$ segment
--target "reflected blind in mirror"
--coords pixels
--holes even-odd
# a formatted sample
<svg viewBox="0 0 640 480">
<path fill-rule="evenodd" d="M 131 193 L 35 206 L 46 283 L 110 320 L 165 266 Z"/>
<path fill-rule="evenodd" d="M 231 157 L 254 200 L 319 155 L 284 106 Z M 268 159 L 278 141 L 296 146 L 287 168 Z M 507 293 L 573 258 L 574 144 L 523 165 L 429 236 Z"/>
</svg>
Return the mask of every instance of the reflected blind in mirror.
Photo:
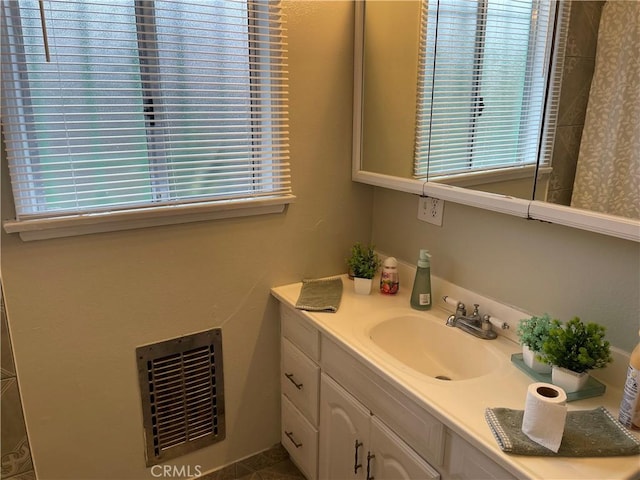
<svg viewBox="0 0 640 480">
<path fill-rule="evenodd" d="M 291 192 L 289 172 L 286 37 L 279 2 L 263 0 L 149 1 L 108 2 L 103 0 L 19 0 L 2 2 L 2 116 L 18 220 L 81 213 L 90 213 L 201 202 L 228 202 L 288 196 Z"/>
<path fill-rule="evenodd" d="M 414 173 L 416 177 L 424 178 L 534 165 L 539 159 L 549 161 L 559 94 L 562 54 L 554 55 L 554 51 L 564 52 L 563 44 L 567 27 L 556 28 L 556 18 L 563 18 L 562 25 L 567 25 L 568 15 L 558 15 L 556 2 L 548 0 L 424 0 L 422 10 Z"/>
</svg>

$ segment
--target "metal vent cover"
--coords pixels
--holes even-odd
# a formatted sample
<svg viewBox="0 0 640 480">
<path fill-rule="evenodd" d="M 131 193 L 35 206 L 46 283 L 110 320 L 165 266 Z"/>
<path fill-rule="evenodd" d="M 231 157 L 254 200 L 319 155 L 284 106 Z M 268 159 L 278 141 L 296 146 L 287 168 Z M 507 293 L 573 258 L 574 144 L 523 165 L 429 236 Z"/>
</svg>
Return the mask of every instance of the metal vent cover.
<svg viewBox="0 0 640 480">
<path fill-rule="evenodd" d="M 167 460 L 220 441 L 225 438 L 223 365 L 222 360 L 222 331 L 218 328 L 154 344 L 137 347 L 136 352 L 142 403 L 147 466 L 152 466 Z"/>
</svg>

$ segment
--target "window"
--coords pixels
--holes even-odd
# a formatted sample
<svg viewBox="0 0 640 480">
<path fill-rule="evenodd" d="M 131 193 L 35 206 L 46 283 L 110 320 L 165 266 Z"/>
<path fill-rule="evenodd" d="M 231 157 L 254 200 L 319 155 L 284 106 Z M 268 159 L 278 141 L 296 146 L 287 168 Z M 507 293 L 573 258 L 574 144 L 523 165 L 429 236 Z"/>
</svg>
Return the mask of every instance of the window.
<svg viewBox="0 0 640 480">
<path fill-rule="evenodd" d="M 278 2 L 263 0 L 154 1 L 138 0 L 107 2 L 99 0 L 55 1 L 18 0 L 2 3 L 2 117 L 18 223 L 41 219 L 136 211 L 183 206 L 254 204 L 267 201 L 288 202 L 291 196 L 288 160 L 285 36 Z"/>
<path fill-rule="evenodd" d="M 416 177 L 433 179 L 438 177 L 535 165 L 539 157 L 548 162 L 550 158 L 551 139 L 541 131 L 552 132 L 560 81 L 549 82 L 551 52 L 554 40 L 555 2 L 548 0 L 425 0 L 423 5 L 414 173 Z"/>
</svg>

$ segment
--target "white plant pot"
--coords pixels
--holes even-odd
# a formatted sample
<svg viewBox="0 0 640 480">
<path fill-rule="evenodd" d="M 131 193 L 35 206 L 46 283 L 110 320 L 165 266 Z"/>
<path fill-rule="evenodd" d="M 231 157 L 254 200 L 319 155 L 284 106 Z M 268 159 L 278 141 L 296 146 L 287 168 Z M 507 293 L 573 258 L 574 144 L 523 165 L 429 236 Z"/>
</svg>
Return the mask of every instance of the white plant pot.
<svg viewBox="0 0 640 480">
<path fill-rule="evenodd" d="M 531 350 L 528 346 L 522 344 L 522 348 L 523 360 L 525 365 L 535 372 L 543 374 L 548 374 L 552 372 L 551 366 L 536 359 L 535 352 Z"/>
<path fill-rule="evenodd" d="M 367 295 L 371 293 L 373 283 L 372 279 L 361 278 L 359 277 L 354 277 L 354 288 L 356 294 Z"/>
<path fill-rule="evenodd" d="M 553 365 L 552 370 L 552 383 L 557 386 L 560 387 L 568 393 L 577 391 L 584 387 L 589 377 L 589 372 L 577 373 L 567 369 Z"/>
</svg>

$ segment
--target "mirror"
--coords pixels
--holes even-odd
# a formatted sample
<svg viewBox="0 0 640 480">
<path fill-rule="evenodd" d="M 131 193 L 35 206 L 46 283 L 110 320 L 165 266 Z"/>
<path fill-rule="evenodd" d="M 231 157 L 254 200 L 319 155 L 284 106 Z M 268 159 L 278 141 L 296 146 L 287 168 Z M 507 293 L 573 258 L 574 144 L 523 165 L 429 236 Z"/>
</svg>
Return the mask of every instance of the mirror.
<svg viewBox="0 0 640 480">
<path fill-rule="evenodd" d="M 413 178 L 414 139 L 416 122 L 416 109 L 420 35 L 420 18 L 422 1 L 376 1 L 365 2 L 363 63 L 362 118 L 363 131 L 361 164 L 363 170 L 407 178 Z M 428 177 L 433 181 L 512 196 L 519 198 L 529 198 L 533 189 L 535 165 L 530 166 L 453 175 L 439 178 Z M 456 134 L 455 120 L 448 117 L 440 127 L 434 126 L 434 130 L 441 133 L 440 146 L 462 141 L 455 149 L 466 146 L 469 136 L 467 132 Z M 468 73 L 458 67 L 455 71 L 444 68 L 438 75 L 446 75 L 449 80 L 440 82 L 440 89 L 445 85 L 459 85 L 453 89 L 470 87 Z M 466 116 L 472 111 L 459 104 L 467 98 L 457 94 L 456 99 L 439 102 L 442 107 L 465 117 L 463 124 L 466 130 Z M 505 112 L 497 103 L 490 102 L 474 121 L 480 123 L 489 114 L 489 125 L 496 121 L 496 112 Z M 497 120 L 504 124 L 499 130 L 494 126 L 478 144 L 486 143 L 489 136 L 492 142 L 514 124 L 509 121 Z M 494 90 L 498 76 L 494 75 L 485 85 L 485 93 Z M 451 49 L 457 51 L 468 47 L 467 41 L 452 40 L 450 35 L 448 41 L 458 42 Z M 433 118 L 443 118 L 436 113 Z M 512 82 L 503 82 L 510 87 Z M 488 71 L 492 68 L 489 60 Z M 541 96 L 544 90 L 540 88 Z M 469 145 L 469 155 L 472 149 Z"/>
<path fill-rule="evenodd" d="M 539 169 L 538 183 L 534 183 L 535 168 L 516 178 L 508 176 L 489 183 L 479 178 L 452 183 L 452 188 L 413 178 L 413 160 L 416 86 L 421 2 L 417 0 L 399 2 L 369 0 L 356 3 L 358 23 L 356 27 L 356 83 L 354 131 L 355 136 L 353 165 L 354 180 L 420 194 L 428 194 L 449 200 L 491 208 L 501 205 L 497 210 L 524 216 L 541 215 L 543 219 L 598 231 L 597 223 L 612 225 L 601 231 L 615 235 L 618 222 L 631 238 L 640 240 L 640 222 L 623 218 L 569 207 L 590 85 L 595 61 L 594 56 L 600 15 L 604 2 L 572 2 L 571 18 L 554 154 L 553 169 Z M 582 220 L 573 219 L 572 213 L 584 215 Z"/>
</svg>

